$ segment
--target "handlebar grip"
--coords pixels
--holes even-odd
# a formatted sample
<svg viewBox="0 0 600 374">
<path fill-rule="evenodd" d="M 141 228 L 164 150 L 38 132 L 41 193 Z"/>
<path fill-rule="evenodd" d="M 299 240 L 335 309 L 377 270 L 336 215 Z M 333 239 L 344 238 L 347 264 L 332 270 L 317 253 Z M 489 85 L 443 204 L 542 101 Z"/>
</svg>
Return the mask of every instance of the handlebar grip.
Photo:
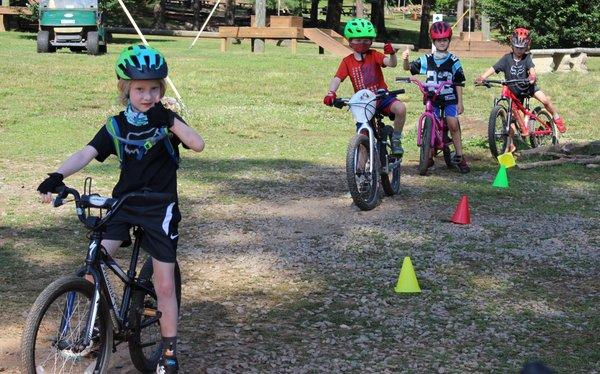
<svg viewBox="0 0 600 374">
<path fill-rule="evenodd" d="M 397 90 L 389 91 L 389 94 L 394 95 L 403 94 L 405 93 L 405 89 L 399 89 Z"/>
<path fill-rule="evenodd" d="M 346 105 L 344 101 L 342 99 L 338 98 L 334 99 L 332 106 L 333 105 L 335 107 L 340 109 Z"/>
</svg>

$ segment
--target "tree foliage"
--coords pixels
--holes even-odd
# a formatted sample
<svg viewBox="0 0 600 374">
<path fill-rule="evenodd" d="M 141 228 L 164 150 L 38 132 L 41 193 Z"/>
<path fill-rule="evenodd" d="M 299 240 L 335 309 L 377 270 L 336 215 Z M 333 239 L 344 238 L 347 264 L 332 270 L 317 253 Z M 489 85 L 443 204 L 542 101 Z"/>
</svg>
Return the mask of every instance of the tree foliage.
<svg viewBox="0 0 600 374">
<path fill-rule="evenodd" d="M 492 23 L 492 27 L 498 29 L 502 37 L 501 41 L 507 41 L 515 27 L 524 27 L 532 31 L 532 48 L 539 48 L 600 47 L 600 34 L 598 26 L 600 18 L 600 1 L 594 0 L 524 0 L 520 1 L 508 0 L 480 0 L 482 4 L 482 9 L 489 17 Z"/>
</svg>

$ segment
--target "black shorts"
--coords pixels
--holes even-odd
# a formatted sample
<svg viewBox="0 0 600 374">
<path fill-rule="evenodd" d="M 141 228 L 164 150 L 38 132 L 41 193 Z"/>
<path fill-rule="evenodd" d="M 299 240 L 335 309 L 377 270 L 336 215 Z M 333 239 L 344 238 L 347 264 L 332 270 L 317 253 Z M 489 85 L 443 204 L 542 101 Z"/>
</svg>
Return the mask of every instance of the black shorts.
<svg viewBox="0 0 600 374">
<path fill-rule="evenodd" d="M 176 261 L 176 254 L 178 239 L 178 224 L 181 218 L 177 203 L 174 202 L 169 204 L 149 205 L 124 205 L 116 215 L 108 224 L 104 239 L 117 240 L 126 242 L 130 242 L 130 228 L 135 225 L 142 227 L 144 231 L 141 247 L 153 258 L 162 262 L 172 263 Z"/>
<path fill-rule="evenodd" d="M 528 85 L 524 87 L 510 87 L 511 91 L 515 94 L 520 101 L 523 102 L 525 98 L 529 97 L 533 97 L 536 92 L 540 90 L 539 86 L 535 85 Z"/>
</svg>

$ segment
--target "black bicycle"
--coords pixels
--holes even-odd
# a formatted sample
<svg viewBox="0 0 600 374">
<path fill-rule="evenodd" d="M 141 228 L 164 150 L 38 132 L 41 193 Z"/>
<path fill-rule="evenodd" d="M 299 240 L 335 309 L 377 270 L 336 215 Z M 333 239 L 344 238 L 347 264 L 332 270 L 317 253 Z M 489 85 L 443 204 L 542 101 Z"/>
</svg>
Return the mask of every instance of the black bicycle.
<svg viewBox="0 0 600 374">
<path fill-rule="evenodd" d="M 126 202 L 137 202 L 160 203 L 174 200 L 172 194 L 143 191 L 130 193 L 118 199 L 105 197 L 91 193 L 91 179 L 87 178 L 84 188 L 85 195 L 80 195 L 77 190 L 66 187 L 60 189 L 53 205 L 57 207 L 63 204 L 68 194 L 73 196 L 78 218 L 89 230 L 89 242 L 85 264 L 75 275 L 60 278 L 52 283 L 38 296 L 29 313 L 22 337 L 21 350 L 22 373 L 106 373 L 110 357 L 120 343 L 127 342 L 132 362 L 140 372 L 154 372 L 162 352 L 162 348 L 159 321 L 161 314 L 157 307 L 156 294 L 152 283 L 153 269 L 151 257 L 145 261 L 137 275 L 136 271 L 144 230 L 140 227 L 133 227 L 134 243 L 129 268 L 126 273 L 100 245 L 106 225 Z M 107 270 L 111 270 L 124 284 L 120 308 Z M 181 279 L 179 265 L 175 265 L 175 282 L 178 307 L 181 299 Z M 91 208 L 100 209 L 97 216 L 91 215 Z M 87 274 L 93 276 L 93 283 L 82 277 Z"/>
<path fill-rule="evenodd" d="M 346 158 L 346 177 L 350 193 L 355 204 L 362 210 L 371 210 L 381 202 L 380 183 L 386 196 L 392 196 L 400 192 L 400 184 L 402 156 L 395 156 L 391 154 L 391 147 L 393 131 L 393 127 L 383 123 L 384 114 L 377 110 L 376 106 L 378 100 L 384 99 L 390 95 L 396 95 L 404 93 L 403 89 L 388 92 L 383 90 L 374 93 L 366 88 L 355 93 L 350 99 L 338 98 L 334 100 L 333 106 L 341 109 L 345 106 L 349 106 L 356 122 L 357 132 L 349 142 Z"/>
</svg>

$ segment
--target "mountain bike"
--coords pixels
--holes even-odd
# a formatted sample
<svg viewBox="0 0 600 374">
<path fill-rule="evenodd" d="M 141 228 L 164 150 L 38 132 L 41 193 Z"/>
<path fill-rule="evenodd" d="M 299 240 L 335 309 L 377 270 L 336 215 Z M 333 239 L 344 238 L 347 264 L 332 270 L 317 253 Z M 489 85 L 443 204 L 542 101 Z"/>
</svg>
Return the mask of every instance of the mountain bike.
<svg viewBox="0 0 600 374">
<path fill-rule="evenodd" d="M 507 151 L 509 139 L 515 133 L 522 139 L 529 132 L 531 148 L 558 143 L 558 135 L 556 126 L 552 117 L 548 111 L 541 106 L 538 106 L 531 111 L 530 108 L 530 97 L 526 96 L 522 102 L 507 86 L 511 84 L 530 84 L 529 80 L 517 79 L 513 80 L 484 80 L 480 85 L 490 88 L 494 85 L 501 85 L 502 89 L 500 97 L 494 99 L 494 105 L 491 111 L 488 124 L 488 141 L 491 154 L 495 158 Z"/>
<path fill-rule="evenodd" d="M 173 201 L 173 194 L 156 193 L 145 191 L 129 193 L 117 199 L 91 194 L 91 178 L 88 186 L 88 177 L 84 186 L 85 195 L 80 195 L 78 191 L 65 186 L 60 188 L 53 204 L 56 208 L 63 204 L 68 195 L 73 196 L 78 218 L 90 231 L 85 266 L 78 270 L 76 275 L 59 278 L 46 287 L 37 298 L 29 312 L 22 337 L 21 350 L 22 373 L 106 373 L 110 357 L 120 343 L 127 342 L 132 363 L 140 372 L 153 372 L 162 354 L 162 347 L 159 320 L 162 314 L 157 308 L 156 294 L 152 283 L 153 269 L 151 257 L 144 262 L 138 275 L 136 271 L 144 230 L 140 227 L 133 227 L 134 243 L 129 267 L 126 273 L 103 248 L 101 242 L 106 226 L 126 202 L 160 203 Z M 107 270 L 111 270 L 123 284 L 123 289 L 120 307 Z M 175 265 L 175 283 L 178 308 L 181 300 L 181 278 L 178 264 Z M 98 216 L 91 215 L 91 208 L 101 209 Z M 84 274 L 93 277 L 93 283 L 85 279 Z"/>
<path fill-rule="evenodd" d="M 377 101 L 385 98 L 390 95 L 405 93 L 403 89 L 392 91 L 379 90 L 375 93 L 367 89 L 357 91 L 351 98 L 338 98 L 334 100 L 333 106 L 340 108 L 348 106 L 356 122 L 357 133 L 353 136 L 348 145 L 346 159 L 346 177 L 350 193 L 355 204 L 362 210 L 370 210 L 376 207 L 381 201 L 380 183 L 386 196 L 392 196 L 399 193 L 402 157 L 390 155 L 393 131 L 393 127 L 384 124 L 383 119 L 384 115 L 377 110 Z"/>
<path fill-rule="evenodd" d="M 395 82 L 411 83 L 417 85 L 423 96 L 423 102 L 425 106 L 425 110 L 420 116 L 417 125 L 417 144 L 420 148 L 419 167 L 419 175 L 426 175 L 432 164 L 431 160 L 442 152 L 444 160 L 448 168 L 453 168 L 457 166 L 452 162 L 453 151 L 449 147 L 454 145 L 452 140 L 449 136 L 449 131 L 444 112 L 442 107 L 440 119 L 435 115 L 434 108 L 434 104 L 444 88 L 459 85 L 451 81 L 445 81 L 437 83 L 425 82 L 419 80 L 413 77 L 398 77 Z"/>
</svg>

